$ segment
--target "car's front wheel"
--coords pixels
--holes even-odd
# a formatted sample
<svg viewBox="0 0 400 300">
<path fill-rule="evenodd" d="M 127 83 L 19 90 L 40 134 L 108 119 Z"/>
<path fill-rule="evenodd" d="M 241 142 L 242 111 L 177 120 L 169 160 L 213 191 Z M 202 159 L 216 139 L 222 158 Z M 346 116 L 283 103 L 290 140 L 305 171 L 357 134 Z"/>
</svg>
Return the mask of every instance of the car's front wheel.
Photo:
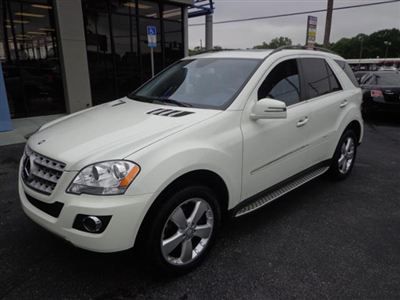
<svg viewBox="0 0 400 300">
<path fill-rule="evenodd" d="M 145 252 L 151 262 L 152 266 L 158 270 L 168 273 L 181 274 L 189 271 L 201 263 L 215 240 L 215 236 L 220 222 L 221 216 L 220 207 L 216 197 L 212 190 L 204 186 L 189 186 L 177 191 L 165 199 L 162 199 L 162 203 L 153 213 L 145 231 L 145 236 L 143 239 Z"/>
</svg>

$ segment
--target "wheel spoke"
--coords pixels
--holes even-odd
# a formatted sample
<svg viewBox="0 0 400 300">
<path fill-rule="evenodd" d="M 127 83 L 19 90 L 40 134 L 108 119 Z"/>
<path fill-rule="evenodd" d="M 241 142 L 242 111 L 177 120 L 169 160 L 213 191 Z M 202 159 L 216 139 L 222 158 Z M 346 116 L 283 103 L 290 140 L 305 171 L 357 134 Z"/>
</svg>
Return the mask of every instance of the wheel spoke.
<svg viewBox="0 0 400 300">
<path fill-rule="evenodd" d="M 346 147 L 345 145 L 346 152 L 348 152 L 350 148 L 351 142 L 352 142 L 351 138 L 348 138 L 346 142 Z"/>
<path fill-rule="evenodd" d="M 212 230 L 212 226 L 210 224 L 206 224 L 204 225 L 200 225 L 195 227 L 195 230 L 194 235 L 199 237 L 202 238 L 208 238 L 210 235 Z"/>
<path fill-rule="evenodd" d="M 207 206 L 206 202 L 202 201 L 197 201 L 195 204 L 195 206 L 191 215 L 188 220 L 190 222 L 194 224 L 198 224 L 197 223 L 206 211 L 207 210 Z"/>
<path fill-rule="evenodd" d="M 190 240 L 185 240 L 182 244 L 182 250 L 180 258 L 183 263 L 184 261 L 184 263 L 191 260 L 192 258 L 193 252 L 193 248 L 192 241 Z"/>
<path fill-rule="evenodd" d="M 178 207 L 175 211 L 171 217 L 171 221 L 180 229 L 185 229 L 187 225 L 187 221 L 183 211 L 181 207 Z"/>
<path fill-rule="evenodd" d="M 182 243 L 182 242 L 185 238 L 184 234 L 178 232 L 175 234 L 167 239 L 162 241 L 162 251 L 167 255 L 171 253 L 178 245 Z"/>
<path fill-rule="evenodd" d="M 345 164 L 346 159 L 345 155 L 341 155 L 340 160 L 339 158 L 338 163 L 339 167 L 343 166 L 344 162 Z"/>
</svg>

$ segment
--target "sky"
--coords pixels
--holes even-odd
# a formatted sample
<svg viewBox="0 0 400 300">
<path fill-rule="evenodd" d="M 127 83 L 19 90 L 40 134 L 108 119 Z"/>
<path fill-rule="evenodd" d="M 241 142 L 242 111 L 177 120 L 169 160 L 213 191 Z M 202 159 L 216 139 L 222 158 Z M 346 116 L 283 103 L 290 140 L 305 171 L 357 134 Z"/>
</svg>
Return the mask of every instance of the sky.
<svg viewBox="0 0 400 300">
<path fill-rule="evenodd" d="M 214 44 L 226 48 L 251 48 L 256 45 L 260 44 L 264 41 L 268 42 L 275 37 L 282 36 L 287 36 L 295 43 L 305 44 L 307 15 L 287 17 L 225 24 L 214 24 L 213 39 Z M 394 28 L 400 29 L 400 2 L 375 6 L 333 11 L 331 42 L 334 42 L 344 37 L 352 37 L 360 33 L 369 34 L 381 29 Z M 326 9 L 327 0 L 215 0 L 214 22 L 224 20 L 264 16 L 319 9 Z M 205 42 L 205 25 L 201 26 L 189 26 L 189 47 L 193 48 L 200 45 L 200 38 L 204 48 Z M 315 13 L 311 15 L 318 17 L 317 38 L 317 43 L 322 43 L 323 41 L 326 13 Z M 383 0 L 334 0 L 334 7 L 379 2 Z M 189 25 L 203 23 L 205 17 L 189 18 Z"/>
</svg>

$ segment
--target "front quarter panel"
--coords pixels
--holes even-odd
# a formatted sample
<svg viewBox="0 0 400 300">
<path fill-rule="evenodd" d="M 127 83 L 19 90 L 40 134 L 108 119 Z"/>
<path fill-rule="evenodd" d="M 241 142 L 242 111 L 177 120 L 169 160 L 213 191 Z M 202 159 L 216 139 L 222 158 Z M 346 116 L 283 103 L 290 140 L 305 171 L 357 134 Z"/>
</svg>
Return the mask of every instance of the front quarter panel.
<svg viewBox="0 0 400 300">
<path fill-rule="evenodd" d="M 229 192 L 229 208 L 233 206 L 240 201 L 241 185 L 242 151 L 242 137 L 239 125 L 240 119 L 240 112 L 232 112 L 227 111 L 214 118 L 196 125 L 189 129 L 179 133 L 144 149 L 125 158 L 137 162 L 141 167 L 141 171 L 126 193 L 128 195 L 137 195 L 150 193 L 154 194 L 153 200 L 170 184 L 179 177 L 189 172 L 199 170 L 208 170 L 213 172 L 220 176 L 224 181 Z"/>
</svg>

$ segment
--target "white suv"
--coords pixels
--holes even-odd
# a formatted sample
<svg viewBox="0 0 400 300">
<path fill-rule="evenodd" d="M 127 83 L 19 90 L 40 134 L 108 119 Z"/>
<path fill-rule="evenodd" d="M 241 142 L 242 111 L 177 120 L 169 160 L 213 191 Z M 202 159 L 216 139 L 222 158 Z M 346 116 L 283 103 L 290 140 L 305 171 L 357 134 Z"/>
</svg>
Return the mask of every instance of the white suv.
<svg viewBox="0 0 400 300">
<path fill-rule="evenodd" d="M 169 67 L 127 97 L 87 109 L 64 117 L 41 127 L 28 141 L 20 164 L 19 193 L 24 211 L 32 220 L 78 247 L 99 252 L 115 252 L 138 246 L 154 265 L 165 271 L 184 272 L 199 264 L 214 242 L 218 228 L 224 215 L 241 216 L 261 207 L 297 187 L 328 171 L 334 178 L 342 179 L 349 175 L 354 163 L 357 147 L 362 140 L 363 124 L 360 109 L 362 97 L 353 74 L 343 58 L 329 52 L 295 49 L 215 52 L 185 58 Z"/>
</svg>

